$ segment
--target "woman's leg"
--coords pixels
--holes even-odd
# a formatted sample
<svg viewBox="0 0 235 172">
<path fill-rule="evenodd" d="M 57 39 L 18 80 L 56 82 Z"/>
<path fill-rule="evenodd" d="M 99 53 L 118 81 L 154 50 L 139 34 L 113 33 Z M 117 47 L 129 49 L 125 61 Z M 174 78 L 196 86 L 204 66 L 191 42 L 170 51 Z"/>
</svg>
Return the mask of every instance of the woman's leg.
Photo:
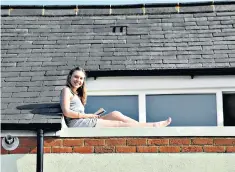
<svg viewBox="0 0 235 172">
<path fill-rule="evenodd" d="M 162 127 L 166 127 L 167 126 L 171 123 L 172 119 L 169 117 L 168 119 L 164 121 L 154 122 L 154 127 L 158 127 L 158 128 Z"/>
<path fill-rule="evenodd" d="M 131 118 L 124 115 L 118 111 L 114 111 L 104 116 L 100 117 L 100 119 L 109 120 L 121 121 L 125 123 L 137 123 L 139 122 Z"/>
<path fill-rule="evenodd" d="M 109 120 L 99 119 L 97 121 L 96 127 L 100 128 L 105 127 L 153 127 L 153 124 L 149 123 L 151 124 L 144 123 L 146 124 L 136 123 L 126 123 L 122 121 L 113 120 Z"/>
<path fill-rule="evenodd" d="M 100 119 L 107 120 L 117 121 L 121 121 L 125 123 L 141 124 L 141 125 L 143 124 L 144 125 L 147 123 L 141 123 L 131 118 L 124 115 L 118 111 L 114 111 L 104 116 L 100 117 Z M 154 127 L 163 127 L 169 125 L 171 122 L 171 118 L 166 119 L 168 120 L 156 122 L 150 124 L 154 124 Z"/>
<path fill-rule="evenodd" d="M 168 126 L 171 122 L 171 118 L 167 118 L 169 119 L 165 121 L 163 121 L 152 123 L 127 123 L 120 121 L 110 120 L 98 119 L 97 122 L 96 127 L 155 127 L 159 128 Z"/>
</svg>

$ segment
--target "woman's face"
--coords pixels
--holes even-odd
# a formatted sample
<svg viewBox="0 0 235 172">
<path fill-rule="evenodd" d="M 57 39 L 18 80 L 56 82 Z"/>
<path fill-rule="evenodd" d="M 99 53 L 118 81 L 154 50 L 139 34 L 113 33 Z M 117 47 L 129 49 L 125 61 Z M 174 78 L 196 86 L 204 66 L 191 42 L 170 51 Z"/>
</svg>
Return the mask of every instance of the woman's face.
<svg viewBox="0 0 235 172">
<path fill-rule="evenodd" d="M 70 81 L 72 86 L 77 89 L 82 86 L 84 82 L 85 76 L 84 72 L 80 71 L 74 71 L 71 77 L 71 81 Z"/>
</svg>

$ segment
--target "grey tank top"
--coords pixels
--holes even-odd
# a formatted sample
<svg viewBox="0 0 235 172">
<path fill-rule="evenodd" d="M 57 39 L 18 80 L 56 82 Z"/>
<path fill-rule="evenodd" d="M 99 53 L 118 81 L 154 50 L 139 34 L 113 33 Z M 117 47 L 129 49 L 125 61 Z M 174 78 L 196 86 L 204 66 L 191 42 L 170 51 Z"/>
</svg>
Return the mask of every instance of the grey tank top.
<svg viewBox="0 0 235 172">
<path fill-rule="evenodd" d="M 76 112 L 78 112 L 84 114 L 84 107 L 79 97 L 73 93 L 71 89 L 70 90 L 73 95 L 74 95 L 70 102 L 70 109 Z M 64 116 L 65 118 L 65 120 L 67 124 L 71 122 L 73 120 L 79 120 L 75 118 L 71 118 Z M 62 104 L 62 97 L 60 94 L 60 104 Z"/>
</svg>

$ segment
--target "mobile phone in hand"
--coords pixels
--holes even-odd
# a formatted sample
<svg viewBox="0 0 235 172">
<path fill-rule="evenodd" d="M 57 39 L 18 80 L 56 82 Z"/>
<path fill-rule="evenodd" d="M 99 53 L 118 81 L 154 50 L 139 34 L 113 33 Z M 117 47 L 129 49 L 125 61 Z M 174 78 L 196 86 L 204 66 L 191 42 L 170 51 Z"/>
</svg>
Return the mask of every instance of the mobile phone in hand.
<svg viewBox="0 0 235 172">
<path fill-rule="evenodd" d="M 106 111 L 102 108 L 101 107 L 100 109 L 93 114 L 97 115 L 102 116 Z"/>
</svg>

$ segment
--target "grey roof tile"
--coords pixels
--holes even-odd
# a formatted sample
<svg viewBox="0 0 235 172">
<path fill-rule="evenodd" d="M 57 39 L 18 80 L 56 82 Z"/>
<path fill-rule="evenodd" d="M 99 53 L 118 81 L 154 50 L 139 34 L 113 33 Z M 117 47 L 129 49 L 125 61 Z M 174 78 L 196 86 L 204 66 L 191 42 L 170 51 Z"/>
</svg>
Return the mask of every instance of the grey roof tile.
<svg viewBox="0 0 235 172">
<path fill-rule="evenodd" d="M 19 123 L 20 120 L 10 119 L 12 120 L 5 119 L 1 119 L 1 124 L 10 124 L 10 125 Z M 26 119 L 26 121 L 27 121 L 27 120 Z"/>
<path fill-rule="evenodd" d="M 43 8 L 17 8 L 12 10 L 10 17 L 8 8 L 2 9 L 1 28 L 2 85 L 2 124 L 37 124 L 44 125 L 48 123 L 57 124 L 61 122 L 61 111 L 59 107 L 59 94 L 65 83 L 66 76 L 72 67 L 79 65 L 90 71 L 108 71 L 165 70 L 177 70 L 215 68 L 235 69 L 235 10 L 234 3 L 228 2 L 220 4 L 215 2 L 214 7 L 209 4 L 197 4 L 192 5 L 181 3 L 179 13 L 174 5 L 166 6 L 148 5 L 144 6 L 118 6 L 110 8 L 109 6 L 84 8 L 80 6 L 77 15 L 72 7 L 64 9 L 59 6 L 55 8 L 46 8 L 42 17 Z M 113 27 L 116 27 L 115 33 Z"/>
</svg>

